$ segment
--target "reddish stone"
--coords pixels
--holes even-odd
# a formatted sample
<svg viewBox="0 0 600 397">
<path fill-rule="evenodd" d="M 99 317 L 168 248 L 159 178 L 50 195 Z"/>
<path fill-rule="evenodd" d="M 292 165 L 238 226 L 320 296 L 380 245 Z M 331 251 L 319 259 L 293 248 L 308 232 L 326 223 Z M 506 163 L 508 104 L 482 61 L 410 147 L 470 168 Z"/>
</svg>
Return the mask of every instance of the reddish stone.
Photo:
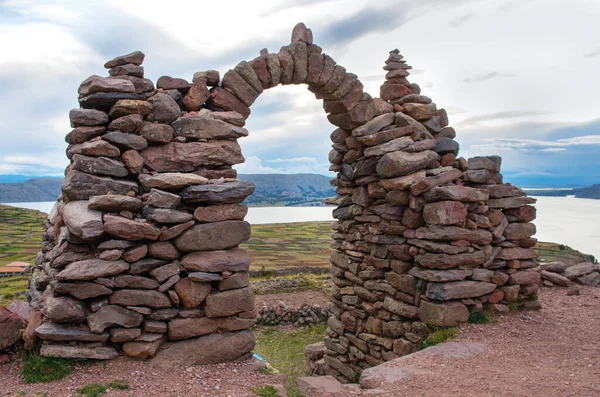
<svg viewBox="0 0 600 397">
<path fill-rule="evenodd" d="M 453 153 L 449 153 L 441 157 L 441 165 L 444 166 L 451 166 L 453 165 L 455 160 L 456 160 L 456 155 Z"/>
<path fill-rule="evenodd" d="M 251 111 L 249 107 L 243 104 L 235 95 L 228 91 L 220 87 L 216 87 L 211 90 L 211 96 L 209 102 L 212 105 L 223 109 L 227 111 L 234 111 L 242 115 L 246 120 L 250 115 Z"/>
<path fill-rule="evenodd" d="M 526 205 L 516 208 L 505 209 L 504 214 L 509 217 L 514 217 L 515 221 L 522 222 L 529 222 L 535 219 L 536 215 L 536 208 L 533 206 Z"/>
<path fill-rule="evenodd" d="M 467 208 L 463 203 L 452 201 L 443 201 L 439 202 L 425 204 L 423 213 L 424 219 L 427 224 L 440 225 L 449 225 L 460 224 L 466 220 L 467 212 Z"/>
<path fill-rule="evenodd" d="M 383 84 L 380 88 L 380 97 L 385 100 L 391 100 L 403 97 L 412 94 L 410 89 L 404 85 L 400 84 Z"/>
<path fill-rule="evenodd" d="M 494 304 L 499 303 L 503 299 L 505 295 L 503 291 L 499 289 L 495 289 L 493 292 L 488 295 L 487 302 Z"/>
<path fill-rule="evenodd" d="M 194 83 L 188 92 L 183 99 L 183 103 L 186 110 L 194 111 L 199 110 L 208 98 L 210 98 L 210 93 L 206 84 L 206 80 L 202 79 L 196 79 Z"/>
</svg>

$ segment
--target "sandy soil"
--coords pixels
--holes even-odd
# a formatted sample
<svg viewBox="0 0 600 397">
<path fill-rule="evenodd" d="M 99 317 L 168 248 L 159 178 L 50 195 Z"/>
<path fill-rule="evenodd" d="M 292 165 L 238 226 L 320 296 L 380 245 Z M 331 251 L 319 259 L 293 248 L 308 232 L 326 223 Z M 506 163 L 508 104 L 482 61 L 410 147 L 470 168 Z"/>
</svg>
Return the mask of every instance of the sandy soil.
<svg viewBox="0 0 600 397">
<path fill-rule="evenodd" d="M 406 366 L 432 371 L 434 375 L 418 376 L 404 382 L 395 392 L 394 396 L 414 396 L 435 397 L 452 396 L 471 397 L 490 396 L 567 397 L 600 396 L 600 288 L 581 288 L 580 296 L 566 296 L 566 288 L 542 289 L 540 296 L 543 307 L 542 311 L 514 313 L 498 318 L 496 323 L 484 325 L 469 325 L 464 327 L 455 341 L 459 342 L 480 343 L 485 345 L 483 353 L 469 358 L 436 358 L 435 362 L 425 356 L 406 359 Z"/>
<path fill-rule="evenodd" d="M 485 345 L 483 353 L 469 358 L 428 358 L 424 356 L 407 359 L 405 365 L 431 371 L 430 375 L 416 376 L 402 382 L 390 396 L 412 396 L 437 397 L 450 396 L 473 397 L 490 396 L 565 397 L 600 396 L 600 288 L 582 288 L 580 296 L 566 296 L 566 288 L 543 289 L 539 295 L 544 307 L 543 311 L 513 313 L 498 318 L 496 322 L 485 325 L 469 325 L 462 328 L 456 342 L 481 343 Z M 159 371 L 142 362 L 122 357 L 109 363 L 99 363 L 91 365 L 79 365 L 75 371 L 64 380 L 47 384 L 25 385 L 18 378 L 19 363 L 0 366 L 0 397 L 21 395 L 34 396 L 34 392 L 48 392 L 47 396 L 77 396 L 76 389 L 94 382 L 109 382 L 116 379 L 126 379 L 132 389 L 125 391 L 111 391 L 104 396 L 253 396 L 249 389 L 252 385 L 284 382 L 281 376 L 268 376 L 249 370 L 248 363 L 227 364 L 212 366 L 199 366 Z"/>
</svg>

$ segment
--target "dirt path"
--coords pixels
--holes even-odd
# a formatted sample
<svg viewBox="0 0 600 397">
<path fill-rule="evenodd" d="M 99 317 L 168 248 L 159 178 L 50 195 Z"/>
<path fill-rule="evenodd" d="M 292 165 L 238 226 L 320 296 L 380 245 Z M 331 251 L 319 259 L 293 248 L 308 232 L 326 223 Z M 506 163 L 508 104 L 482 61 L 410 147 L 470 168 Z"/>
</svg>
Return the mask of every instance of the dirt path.
<svg viewBox="0 0 600 397">
<path fill-rule="evenodd" d="M 406 360 L 406 366 L 432 371 L 432 375 L 417 376 L 403 382 L 394 392 L 393 396 L 408 396 L 439 397 L 445 396 L 478 397 L 483 396 L 506 397 L 522 396 L 535 397 L 565 397 L 600 396 L 600 288 L 582 288 L 580 296 L 566 296 L 566 288 L 543 289 L 539 296 L 544 308 L 541 312 L 515 313 L 502 317 L 494 324 L 465 326 L 455 341 L 459 342 L 480 343 L 485 345 L 483 353 L 469 358 L 438 358 L 433 360 L 424 356 Z"/>
</svg>

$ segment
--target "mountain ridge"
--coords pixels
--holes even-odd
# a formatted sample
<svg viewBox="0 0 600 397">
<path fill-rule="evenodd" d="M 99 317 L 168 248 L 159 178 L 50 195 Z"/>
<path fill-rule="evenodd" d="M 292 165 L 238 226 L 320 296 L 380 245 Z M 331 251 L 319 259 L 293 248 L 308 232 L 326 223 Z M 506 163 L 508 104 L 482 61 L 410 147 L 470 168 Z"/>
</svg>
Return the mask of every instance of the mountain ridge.
<svg viewBox="0 0 600 397">
<path fill-rule="evenodd" d="M 254 194 L 247 198 L 245 203 L 249 205 L 277 205 L 284 206 L 295 205 L 308 206 L 323 205 L 322 199 L 335 195 L 334 188 L 330 184 L 330 177 L 318 174 L 239 174 L 237 178 L 254 183 L 256 187 Z M 50 178 L 40 177 L 21 182 L 0 183 L 0 202 L 5 203 L 50 201 L 54 201 L 61 193 L 62 178 L 48 177 Z"/>
</svg>

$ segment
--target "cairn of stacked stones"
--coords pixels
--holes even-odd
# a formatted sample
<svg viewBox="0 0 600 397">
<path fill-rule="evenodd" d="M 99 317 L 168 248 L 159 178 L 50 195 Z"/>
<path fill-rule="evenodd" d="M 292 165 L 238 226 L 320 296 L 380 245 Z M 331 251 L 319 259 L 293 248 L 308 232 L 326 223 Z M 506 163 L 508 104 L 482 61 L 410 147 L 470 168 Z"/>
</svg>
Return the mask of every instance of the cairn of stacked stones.
<svg viewBox="0 0 600 397">
<path fill-rule="evenodd" d="M 304 84 L 322 101 L 330 122 L 338 127 L 332 134 L 331 170 L 336 172 L 337 221 L 332 254 L 333 305 L 325 342 L 327 348 L 320 369 L 341 379 L 352 380 L 363 369 L 414 351 L 418 342 L 428 334 L 427 324 L 452 325 L 466 321 L 470 311 L 487 307 L 501 311 L 509 301 L 518 300 L 536 307 L 535 293 L 541 277 L 534 261 L 533 200 L 501 180 L 499 157 L 485 157 L 466 160 L 456 157 L 459 149 L 445 113 L 407 79 L 410 69 L 397 49 L 391 52 L 385 66 L 386 80 L 377 99 L 364 92 L 362 83 L 312 42 L 312 32 L 300 23 L 293 29 L 291 44 L 274 53 L 263 50 L 255 60 L 241 62 L 221 78 L 216 71 L 197 72 L 191 84 L 180 78 L 160 77 L 157 88 L 143 76 L 143 53 L 133 53 L 107 62 L 110 77 L 91 76 L 79 87 L 80 108 L 70 112 L 74 130 L 67 135 L 69 165 L 61 197 L 48 219 L 41 252 L 37 260 L 29 293 L 32 304 L 41 309 L 46 320 L 37 330 L 44 356 L 112 358 L 121 352 L 134 357 L 156 356 L 152 362 L 162 366 L 226 361 L 246 357 L 255 345 L 250 327 L 256 322 L 252 292 L 248 285 L 249 255 L 237 246 L 250 237 L 249 225 L 243 221 L 247 208 L 240 203 L 253 192 L 253 185 L 237 180 L 232 166 L 244 161 L 237 139 L 249 134 L 243 127 L 251 106 L 264 90 L 282 84 Z"/>
</svg>

